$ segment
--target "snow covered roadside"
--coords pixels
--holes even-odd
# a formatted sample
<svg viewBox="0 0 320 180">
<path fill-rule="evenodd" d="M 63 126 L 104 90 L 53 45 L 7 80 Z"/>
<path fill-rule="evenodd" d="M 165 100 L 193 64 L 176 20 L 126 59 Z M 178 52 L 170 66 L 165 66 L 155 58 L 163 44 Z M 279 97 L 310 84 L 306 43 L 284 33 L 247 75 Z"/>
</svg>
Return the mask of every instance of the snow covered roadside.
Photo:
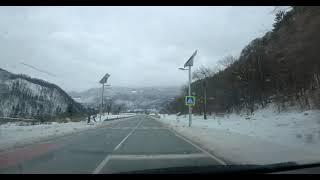
<svg viewBox="0 0 320 180">
<path fill-rule="evenodd" d="M 8 123 L 0 125 L 0 151 L 3 150 L 14 147 L 32 143 L 56 137 L 65 135 L 79 132 L 85 130 L 106 126 L 126 120 L 127 119 L 121 119 L 113 121 L 103 121 L 99 122 L 99 119 L 97 115 L 96 121 L 98 122 L 87 124 L 87 121 L 74 122 L 62 123 L 53 122 L 50 124 L 41 124 L 37 125 L 21 126 L 17 123 Z M 102 120 L 106 119 L 115 118 L 115 116 L 120 118 L 132 116 L 134 114 L 123 114 L 119 115 L 115 115 L 103 116 Z"/>
<path fill-rule="evenodd" d="M 274 107 L 270 106 L 256 112 L 251 117 L 233 114 L 223 117 L 215 117 L 209 116 L 207 120 L 203 120 L 203 116 L 193 116 L 192 128 L 188 128 L 188 117 L 180 116 L 178 121 L 175 115 L 162 115 L 159 121 L 180 133 L 190 139 L 200 144 L 207 149 L 212 151 L 216 155 L 221 158 L 237 164 L 266 164 L 283 162 L 288 161 L 295 161 L 303 163 L 309 162 L 320 161 L 320 111 L 314 110 L 306 111 L 302 112 L 294 111 L 279 114 L 275 112 Z"/>
</svg>

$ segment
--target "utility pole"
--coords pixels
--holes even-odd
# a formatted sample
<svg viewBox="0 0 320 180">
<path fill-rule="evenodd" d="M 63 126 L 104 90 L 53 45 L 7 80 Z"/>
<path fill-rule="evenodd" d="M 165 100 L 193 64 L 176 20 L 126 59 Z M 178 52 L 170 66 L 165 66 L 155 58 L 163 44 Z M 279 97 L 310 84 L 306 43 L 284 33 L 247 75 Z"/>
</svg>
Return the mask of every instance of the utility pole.
<svg viewBox="0 0 320 180">
<path fill-rule="evenodd" d="M 192 93 L 191 92 L 191 66 L 193 66 L 193 62 L 195 55 L 196 57 L 197 51 L 198 50 L 196 50 L 184 65 L 184 68 L 179 68 L 181 70 L 187 70 L 189 71 L 189 75 L 188 90 L 188 96 L 190 97 Z M 191 127 L 192 123 L 192 109 L 191 105 L 188 105 L 189 111 L 189 127 Z M 187 67 L 188 67 L 188 69 L 184 69 Z"/>
<path fill-rule="evenodd" d="M 107 83 L 107 81 L 110 76 L 108 73 L 98 82 L 102 84 L 102 88 L 101 99 L 100 114 L 100 120 L 101 122 L 101 118 L 103 109 L 103 99 L 104 87 L 105 85 L 103 84 Z"/>
<path fill-rule="evenodd" d="M 100 122 L 101 120 L 101 116 L 103 112 L 103 101 L 104 87 L 104 83 L 102 83 L 102 90 L 101 101 L 100 114 Z"/>
<path fill-rule="evenodd" d="M 189 85 L 188 92 L 188 96 L 191 96 L 191 66 L 189 66 L 188 70 L 189 68 Z M 190 106 L 188 106 L 189 110 L 189 127 L 191 127 L 192 121 L 192 107 Z"/>
<path fill-rule="evenodd" d="M 203 83 L 204 91 L 204 119 L 207 119 L 207 91 L 206 80 L 205 78 Z"/>
</svg>

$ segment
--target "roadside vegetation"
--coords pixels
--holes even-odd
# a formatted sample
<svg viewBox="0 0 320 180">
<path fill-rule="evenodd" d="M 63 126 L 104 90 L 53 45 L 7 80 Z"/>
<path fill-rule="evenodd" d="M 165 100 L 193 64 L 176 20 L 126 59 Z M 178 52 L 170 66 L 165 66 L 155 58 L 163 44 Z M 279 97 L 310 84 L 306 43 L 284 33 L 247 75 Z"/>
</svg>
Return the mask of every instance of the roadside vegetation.
<svg viewBox="0 0 320 180">
<path fill-rule="evenodd" d="M 196 105 L 192 111 L 197 114 L 202 114 L 204 110 L 203 106 L 204 102 L 203 91 L 207 90 L 207 110 L 208 114 L 215 113 L 224 113 L 239 112 L 244 109 L 248 114 L 252 114 L 257 109 L 266 107 L 270 103 L 275 103 L 279 112 L 284 111 L 291 106 L 296 106 L 302 109 L 320 109 L 320 67 L 319 54 L 320 34 L 318 33 L 320 29 L 320 7 L 298 6 L 293 6 L 288 9 L 275 9 L 275 18 L 272 30 L 266 33 L 263 37 L 254 39 L 246 46 L 242 50 L 238 58 L 230 55 L 218 61 L 218 65 L 214 67 L 201 67 L 194 71 L 193 77 L 192 90 L 195 94 L 196 98 Z M 187 87 L 183 87 L 181 95 L 167 105 L 162 111 L 162 113 L 187 113 L 187 108 L 184 103 L 184 97 L 187 93 Z"/>
</svg>

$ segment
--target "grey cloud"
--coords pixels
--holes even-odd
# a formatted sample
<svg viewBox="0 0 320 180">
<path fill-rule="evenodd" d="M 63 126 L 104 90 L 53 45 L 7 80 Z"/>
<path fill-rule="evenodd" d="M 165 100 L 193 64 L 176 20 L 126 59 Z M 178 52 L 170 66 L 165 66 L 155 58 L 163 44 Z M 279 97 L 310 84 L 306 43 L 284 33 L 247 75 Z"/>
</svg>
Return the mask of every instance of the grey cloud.
<svg viewBox="0 0 320 180">
<path fill-rule="evenodd" d="M 185 62 L 195 49 L 200 50 L 195 62 L 195 68 L 204 65 L 213 67 L 219 58 L 229 54 L 237 55 L 244 46 L 255 38 L 262 35 L 261 29 L 271 29 L 274 15 L 270 14 L 273 7 L 0 7 L 0 59 L 4 68 L 15 73 L 23 73 L 56 83 L 66 90 L 82 90 L 100 85 L 96 82 L 107 72 L 111 74 L 109 81 L 113 86 L 141 86 L 164 85 L 181 85 L 186 82 L 186 74 L 176 69 Z M 57 77 L 52 77 L 40 73 L 20 64 L 21 61 L 57 75 Z"/>
</svg>

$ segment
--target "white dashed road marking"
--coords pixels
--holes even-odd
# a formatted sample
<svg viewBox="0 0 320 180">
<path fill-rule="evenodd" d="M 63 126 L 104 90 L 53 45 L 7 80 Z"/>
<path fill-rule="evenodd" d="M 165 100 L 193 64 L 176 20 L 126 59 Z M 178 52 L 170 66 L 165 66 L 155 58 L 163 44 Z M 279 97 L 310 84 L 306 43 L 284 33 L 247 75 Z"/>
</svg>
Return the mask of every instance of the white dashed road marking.
<svg viewBox="0 0 320 180">
<path fill-rule="evenodd" d="M 111 156 L 107 155 L 104 160 L 100 163 L 94 171 L 93 174 L 98 174 L 107 163 L 110 159 L 110 157 Z"/>
<path fill-rule="evenodd" d="M 132 128 L 132 130 L 119 144 L 115 147 L 114 151 L 121 147 L 121 146 L 126 140 L 137 128 L 142 122 L 142 119 L 133 130 Z"/>
<path fill-rule="evenodd" d="M 105 157 L 105 158 L 97 167 L 93 172 L 93 174 L 98 174 L 108 162 L 112 159 L 136 160 L 151 159 L 177 159 L 196 158 L 200 158 L 209 157 L 213 159 L 223 165 L 227 165 L 227 163 L 216 157 L 210 153 L 179 134 L 169 128 L 163 127 L 144 127 L 138 128 L 138 126 L 142 123 L 142 119 L 134 128 L 130 127 L 126 127 L 114 128 L 111 129 L 132 129 L 132 131 L 115 147 L 113 151 L 115 151 L 120 148 L 123 143 L 132 135 L 135 130 L 139 129 L 164 129 L 168 130 L 174 134 L 176 136 L 181 139 L 182 139 L 194 147 L 200 150 L 202 153 L 180 154 L 161 154 L 149 155 L 119 154 L 110 154 Z M 150 117 L 156 120 L 158 120 L 156 118 L 152 117 Z"/>
<path fill-rule="evenodd" d="M 108 162 L 110 159 L 110 155 L 107 155 L 105 158 L 97 167 L 93 172 L 93 174 L 98 174 L 102 169 Z M 135 130 L 141 123 L 143 121 L 142 119 L 129 134 L 115 147 L 113 151 L 117 150 L 126 140 Z"/>
</svg>

